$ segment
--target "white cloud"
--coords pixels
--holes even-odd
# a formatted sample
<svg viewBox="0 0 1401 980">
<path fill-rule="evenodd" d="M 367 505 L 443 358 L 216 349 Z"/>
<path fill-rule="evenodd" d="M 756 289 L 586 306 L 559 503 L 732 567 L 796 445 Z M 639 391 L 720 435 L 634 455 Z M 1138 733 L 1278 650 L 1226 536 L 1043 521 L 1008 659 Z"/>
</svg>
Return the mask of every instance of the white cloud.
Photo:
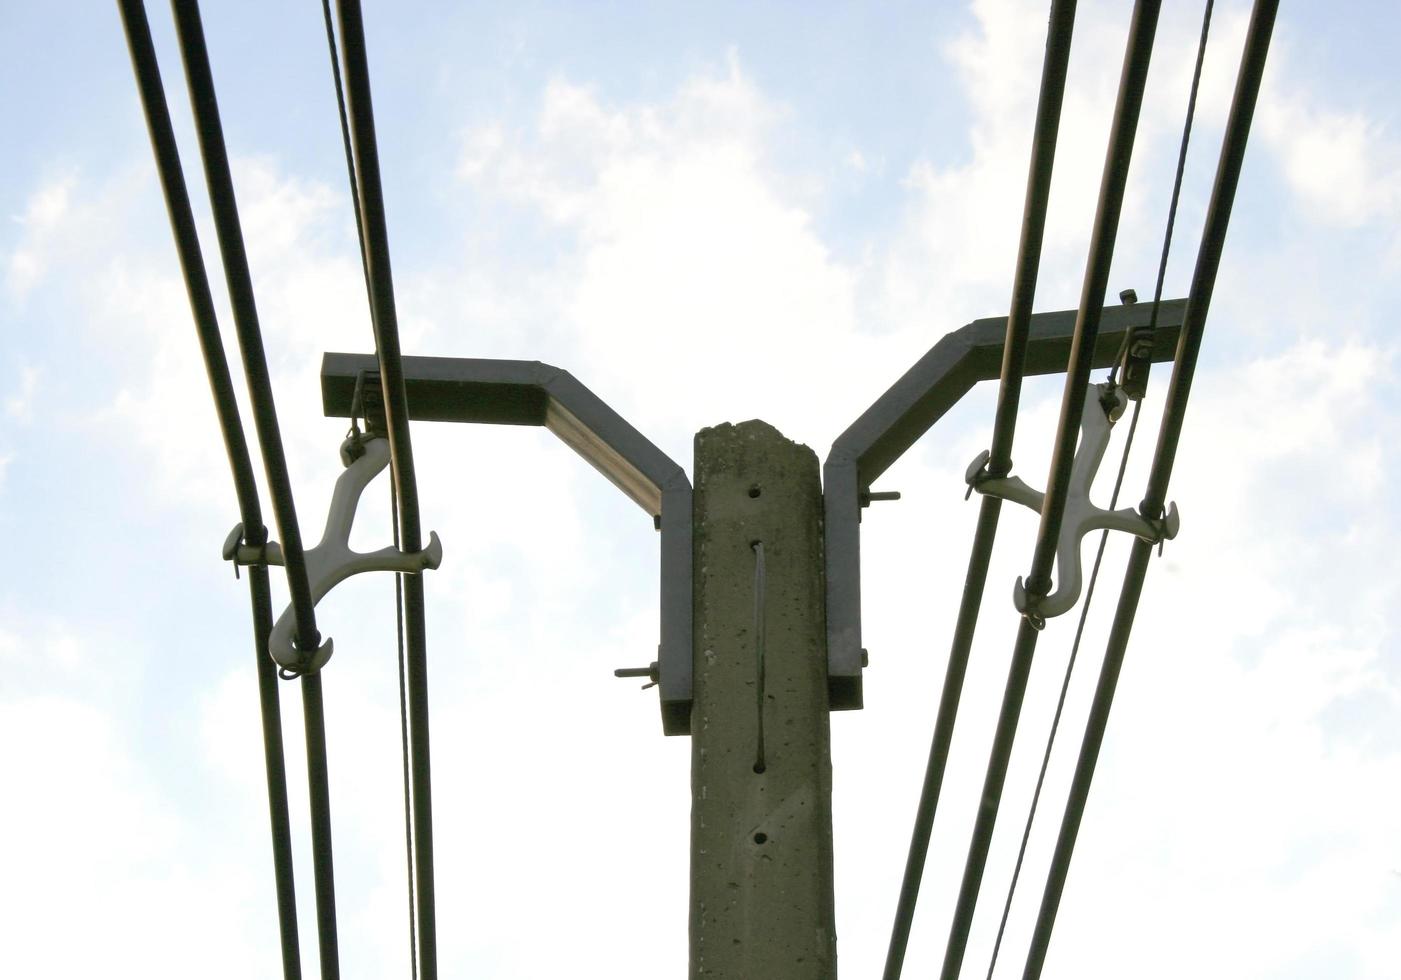
<svg viewBox="0 0 1401 980">
<path fill-rule="evenodd" d="M 1385 126 L 1357 107 L 1341 108 L 1323 101 L 1305 87 L 1288 82 L 1288 49 L 1272 56 L 1270 82 L 1262 95 L 1259 117 L 1260 132 L 1279 159 L 1286 180 L 1314 220 L 1329 225 L 1356 229 L 1373 223 L 1392 227 L 1401 208 L 1401 141 Z"/>
<path fill-rule="evenodd" d="M 56 231 L 71 212 L 72 194 L 77 182 L 76 174 L 65 174 L 48 180 L 31 195 L 23 214 L 12 219 L 21 228 L 21 244 L 4 257 L 7 285 L 12 295 L 21 299 L 40 282 L 50 266 Z"/>
</svg>

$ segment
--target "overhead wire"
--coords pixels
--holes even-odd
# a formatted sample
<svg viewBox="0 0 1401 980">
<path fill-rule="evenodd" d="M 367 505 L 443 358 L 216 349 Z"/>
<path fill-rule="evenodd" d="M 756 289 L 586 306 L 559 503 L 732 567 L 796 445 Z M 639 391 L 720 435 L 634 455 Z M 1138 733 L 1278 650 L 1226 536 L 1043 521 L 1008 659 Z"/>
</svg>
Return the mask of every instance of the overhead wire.
<svg viewBox="0 0 1401 980">
<path fill-rule="evenodd" d="M 993 977 L 1024 861 L 1040 799 L 1092 602 L 1109 535 L 1107 528 L 1101 533 L 1058 698 L 1002 912 L 987 971 L 988 980 Z M 1188 151 L 1192 126 L 1207 45 L 1213 0 L 1206 0 L 1202 26 L 1199 39 L 1170 199 L 1147 331 L 1150 337 L 1157 324 Z M 1117 506 L 1142 407 L 1142 397 L 1136 398 L 1109 506 L 1112 512 Z M 1129 354 L 1135 332 L 1126 333 L 1122 354 L 1111 370 L 1109 384 L 1114 385 L 1121 366 Z"/>
<path fill-rule="evenodd" d="M 1011 453 L 1052 178 L 1076 7 L 1075 0 L 1054 0 L 1050 8 L 1041 83 L 1034 128 L 1022 225 L 1012 291 L 988 471 L 1003 476 L 1011 469 Z M 925 866 L 977 620 L 980 609 L 1001 508 L 1001 499 L 988 494 L 981 498 L 979 515 L 929 752 L 883 974 L 885 980 L 898 980 L 901 974 Z"/>
<path fill-rule="evenodd" d="M 345 78 L 345 96 L 361 212 L 383 407 L 391 455 L 403 549 L 414 552 L 422 548 L 422 531 L 397 320 L 362 11 L 358 0 L 338 0 L 337 5 Z M 414 852 L 419 971 L 426 980 L 436 980 L 437 972 L 430 745 L 424 588 L 421 576 L 409 576 L 403 581 L 412 795 Z"/>
<path fill-rule="evenodd" d="M 941 970 L 942 980 L 955 980 L 959 976 L 974 915 L 1040 628 L 1034 602 L 1049 591 L 1051 570 L 1063 517 L 1082 411 L 1088 383 L 1131 156 L 1156 30 L 1161 0 L 1138 0 L 1133 12 L 1089 250 L 1081 298 L 1072 340 L 1060 417 L 1031 568 L 1024 584 L 1030 604 L 1020 623 L 1000 709 Z"/>
<path fill-rule="evenodd" d="M 1003 908 L 986 975 L 989 980 L 993 977 L 1024 860 L 1056 736 L 1063 712 L 1107 543 L 1109 533 L 1106 528 L 1101 534 L 1087 587 L 1037 779 Z M 1109 507 L 1113 511 L 1117 506 L 1141 411 L 1142 400 L 1135 401 Z"/>
<path fill-rule="evenodd" d="M 207 275 L 144 3 L 139 0 L 119 0 L 118 4 L 186 288 L 238 502 L 243 542 L 259 549 L 268 542 L 253 467 L 222 342 Z M 276 670 L 266 648 L 272 625 L 270 582 L 266 564 L 255 564 L 249 568 L 250 601 L 254 625 L 254 649 L 257 674 L 281 954 L 284 980 L 299 980 L 301 972 L 286 774 Z"/>
<path fill-rule="evenodd" d="M 310 652 L 320 644 L 304 553 L 268 369 L 231 174 L 197 0 L 172 0 L 177 36 L 184 64 L 212 211 L 257 432 L 296 619 L 298 649 Z"/>
<path fill-rule="evenodd" d="M 257 432 L 277 525 L 297 629 L 296 648 L 308 654 L 320 645 L 303 548 L 265 354 L 228 157 L 197 0 L 172 0 L 177 39 L 184 65 L 208 191 Z M 319 671 L 303 673 L 301 687 L 306 746 L 320 968 L 323 980 L 335 980 L 339 975 L 330 799 L 322 685 Z"/>
<path fill-rule="evenodd" d="M 1161 516 L 1184 421 L 1187 406 L 1266 62 L 1279 0 L 1256 0 L 1250 17 L 1216 173 L 1193 274 L 1157 444 L 1140 513 L 1154 519 Z M 1152 543 L 1137 539 L 1133 544 L 1092 704 L 1030 944 L 1023 980 L 1038 980 L 1042 970 L 1083 815 L 1153 547 Z"/>
<path fill-rule="evenodd" d="M 396 631 L 397 675 L 399 694 L 402 788 L 404 808 L 406 871 L 411 978 L 418 980 L 418 966 L 412 801 L 408 714 L 403 589 L 403 573 L 394 573 Z M 372 290 L 359 190 L 330 0 L 322 0 L 323 16 L 338 113 L 338 117 L 367 300 L 371 300 Z M 393 544 L 397 551 L 400 547 L 399 509 L 394 481 L 390 479 L 390 510 Z M 363 403 L 357 398 L 351 414 L 363 410 Z M 357 394 L 363 389 L 357 383 Z"/>
</svg>

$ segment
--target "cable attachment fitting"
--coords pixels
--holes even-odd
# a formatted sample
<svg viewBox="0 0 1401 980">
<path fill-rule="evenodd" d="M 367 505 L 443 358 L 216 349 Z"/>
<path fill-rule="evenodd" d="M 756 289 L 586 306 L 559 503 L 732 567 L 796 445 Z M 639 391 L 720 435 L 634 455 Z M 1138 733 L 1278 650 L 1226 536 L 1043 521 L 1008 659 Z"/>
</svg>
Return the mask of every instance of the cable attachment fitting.
<svg viewBox="0 0 1401 980">
<path fill-rule="evenodd" d="M 996 479 L 991 473 L 988 465 L 991 457 L 990 450 L 983 450 L 975 457 L 966 470 L 965 475 L 965 481 L 967 488 L 965 495 L 965 501 L 969 499 L 974 491 L 982 484 L 990 480 Z"/>
<path fill-rule="evenodd" d="M 350 548 L 348 542 L 360 496 L 368 485 L 391 462 L 388 441 L 384 437 L 371 435 L 360 439 L 361 454 L 350 462 L 336 482 L 323 535 L 317 546 L 304 551 L 312 603 L 317 603 L 337 584 L 355 574 L 371 571 L 385 571 L 413 574 L 440 567 L 442 547 L 436 532 L 431 532 L 428 546 L 420 552 L 406 553 L 392 546 L 368 553 L 356 552 Z M 333 651 L 332 639 L 326 638 L 316 650 L 302 651 L 294 642 L 296 627 L 294 610 L 289 605 L 273 626 L 267 650 L 285 674 L 302 675 L 318 671 L 329 659 Z M 283 564 L 282 555 L 276 545 L 268 545 L 266 561 L 270 564 Z"/>
<path fill-rule="evenodd" d="M 276 542 L 266 541 L 261 545 L 247 544 L 244 524 L 240 522 L 232 528 L 222 547 L 222 558 L 233 563 L 236 578 L 240 577 L 238 569 L 243 566 L 283 564 L 281 548 Z"/>
<path fill-rule="evenodd" d="M 1167 515 L 1159 521 L 1148 520 L 1131 507 L 1108 511 L 1091 503 L 1089 493 L 1109 442 L 1112 426 L 1122 414 L 1128 400 L 1122 386 L 1090 384 L 1082 411 L 1080 443 L 1072 466 L 1055 558 L 1058 582 L 1054 592 L 1048 580 L 1042 588 L 1033 588 L 1019 576 L 1013 590 L 1014 605 L 1038 630 L 1044 627 L 1046 619 L 1068 612 L 1077 602 L 1083 585 L 1080 551 L 1083 538 L 1092 531 L 1107 529 L 1127 532 L 1153 544 L 1175 536 L 1181 524 L 1175 503 L 1170 506 Z M 983 453 L 970 465 L 967 476 L 970 490 L 1019 503 L 1039 513 L 1043 510 L 1044 494 L 1029 487 L 1021 478 L 1011 476 L 995 478 L 982 475 L 987 453 Z"/>
</svg>

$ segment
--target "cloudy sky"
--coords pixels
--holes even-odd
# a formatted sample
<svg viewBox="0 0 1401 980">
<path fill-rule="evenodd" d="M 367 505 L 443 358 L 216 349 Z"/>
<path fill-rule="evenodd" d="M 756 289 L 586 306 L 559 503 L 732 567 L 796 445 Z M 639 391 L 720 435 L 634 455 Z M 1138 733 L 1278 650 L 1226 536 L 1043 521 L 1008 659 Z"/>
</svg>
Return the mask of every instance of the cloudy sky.
<svg viewBox="0 0 1401 980">
<path fill-rule="evenodd" d="M 567 368 L 688 469 L 695 430 L 760 417 L 824 456 L 833 438 L 945 332 L 1007 307 L 1045 26 L 1041 1 L 929 4 L 370 4 L 366 16 L 404 348 L 408 353 L 538 359 Z M 1054 977 L 1393 978 L 1401 961 L 1401 707 L 1396 508 L 1386 503 L 1399 421 L 1393 316 L 1401 296 L 1401 158 L 1392 6 L 1361 1 L 1336 11 L 1287 2 L 1280 17 L 1171 496 L 1183 510 L 1182 533 L 1153 564 L 1047 966 Z M 237 514 L 115 6 L 7 2 L 0 7 L 0 117 L 7 137 L 0 182 L 0 528 L 11 552 L 0 585 L 0 966 L 6 976 L 275 976 L 278 951 L 246 588 L 218 556 Z M 686 965 L 689 742 L 661 737 L 654 696 L 610 671 L 650 661 L 657 637 L 657 541 L 647 517 L 543 431 L 420 424 L 415 434 L 424 523 L 444 540 L 444 565 L 428 579 L 441 963 L 450 977 L 680 976 Z M 206 27 L 303 529 L 314 536 L 336 475 L 343 423 L 320 417 L 317 370 L 322 351 L 372 349 L 319 4 L 206 4 Z M 960 405 L 883 480 L 905 496 L 865 520 L 866 710 L 833 717 L 839 958 L 845 977 L 879 974 L 975 515 L 960 474 L 989 438 L 993 391 L 985 384 Z M 342 585 L 318 614 L 337 651 L 325 674 L 342 958 L 346 977 L 408 975 L 391 580 L 372 574 Z M 929 976 L 941 954 L 1016 623 L 1010 585 L 1029 563 L 1035 517 L 1005 511 L 906 975 Z M 1076 303 L 1130 4 L 1081 3 L 1037 309 Z M 1200 15 L 1198 3 L 1170 3 L 1163 14 L 1110 287 L 1151 294 Z M 1043 634 L 964 975 L 982 976 L 1069 646 L 1068 618 Z M 1190 273 L 1248 8 L 1223 0 L 1216 12 L 1167 295 L 1182 296 Z M 1019 972 L 1113 601 L 1096 602 L 998 975 Z M 283 686 L 304 960 L 316 966 L 299 699 Z M 218 269 L 167 9 L 150 11 L 211 271 Z M 1060 383 L 1029 383 L 1017 436 L 1017 473 L 1043 484 Z M 1153 383 L 1125 497 L 1139 499 L 1166 374 Z M 363 548 L 388 543 L 388 490 L 370 489 L 355 539 Z"/>
</svg>

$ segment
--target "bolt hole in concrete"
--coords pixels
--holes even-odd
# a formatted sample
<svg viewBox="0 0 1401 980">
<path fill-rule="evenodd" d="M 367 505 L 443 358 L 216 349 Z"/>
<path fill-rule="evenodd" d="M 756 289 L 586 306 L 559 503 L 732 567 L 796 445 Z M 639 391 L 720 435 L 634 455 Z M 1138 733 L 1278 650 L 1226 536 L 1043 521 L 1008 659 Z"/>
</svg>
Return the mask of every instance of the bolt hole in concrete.
<svg viewBox="0 0 1401 980">
<path fill-rule="evenodd" d="M 766 843 L 768 839 L 767 834 L 760 832 L 754 835 L 753 839 L 756 845 L 762 845 Z"/>
<path fill-rule="evenodd" d="M 751 498 L 758 498 L 761 494 L 761 488 L 756 484 L 750 487 L 748 491 L 748 496 Z"/>
<path fill-rule="evenodd" d="M 753 772 L 757 774 L 763 774 L 766 770 L 766 766 L 762 763 L 755 763 L 753 767 Z"/>
</svg>

